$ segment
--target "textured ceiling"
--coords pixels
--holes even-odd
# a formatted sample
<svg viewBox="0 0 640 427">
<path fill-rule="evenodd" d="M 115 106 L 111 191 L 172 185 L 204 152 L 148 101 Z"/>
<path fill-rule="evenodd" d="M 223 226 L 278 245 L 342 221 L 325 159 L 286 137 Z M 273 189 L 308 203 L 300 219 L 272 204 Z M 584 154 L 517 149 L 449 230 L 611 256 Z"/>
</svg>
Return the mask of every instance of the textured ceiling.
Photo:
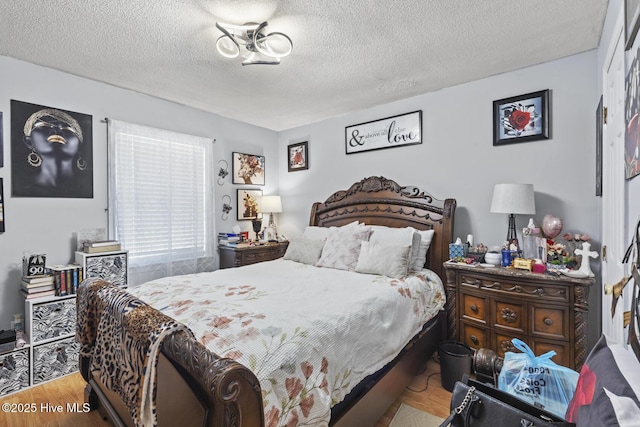
<svg viewBox="0 0 640 427">
<path fill-rule="evenodd" d="M 278 131 L 501 73 L 583 52 L 598 47 L 607 7 L 607 0 L 357 0 L 208 1 L 204 0 L 1 0 L 0 5 L 0 54 L 125 88 Z M 215 50 L 215 40 L 222 34 L 215 27 L 216 21 L 239 24 L 269 21 L 267 30 L 284 32 L 293 39 L 294 51 L 278 65 L 241 66 L 240 59 L 221 58 Z"/>
</svg>

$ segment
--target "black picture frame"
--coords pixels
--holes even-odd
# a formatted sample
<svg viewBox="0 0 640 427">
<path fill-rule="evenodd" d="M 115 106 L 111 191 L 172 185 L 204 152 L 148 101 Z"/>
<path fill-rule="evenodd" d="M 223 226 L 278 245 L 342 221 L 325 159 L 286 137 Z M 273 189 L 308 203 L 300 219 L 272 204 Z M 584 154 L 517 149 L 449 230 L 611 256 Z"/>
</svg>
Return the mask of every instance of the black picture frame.
<svg viewBox="0 0 640 427">
<path fill-rule="evenodd" d="M 4 233 L 5 231 L 5 218 L 4 201 L 3 182 L 3 178 L 0 178 L 0 233 Z"/>
<path fill-rule="evenodd" d="M 287 145 L 287 154 L 288 172 L 291 172 L 304 170 L 308 170 L 309 166 L 309 162 L 308 141 Z"/>
<path fill-rule="evenodd" d="M 551 122 L 550 111 L 550 89 L 533 92 L 493 101 L 493 146 L 549 139 Z"/>
<path fill-rule="evenodd" d="M 375 150 L 392 148 L 404 146 L 422 144 L 422 110 L 415 111 L 375 120 L 345 127 L 345 154 L 352 154 Z"/>
<path fill-rule="evenodd" d="M 625 50 L 629 50 L 633 45 L 637 34 L 640 27 L 640 0 L 624 0 L 625 26 Z"/>
<path fill-rule="evenodd" d="M 603 96 L 601 95 L 598 105 L 596 109 L 596 158 L 595 173 L 596 177 L 595 188 L 595 196 L 602 196 L 602 165 L 603 143 Z"/>
<path fill-rule="evenodd" d="M 232 152 L 232 184 L 255 185 L 265 185 L 265 156 L 259 155 L 236 152 Z"/>
<path fill-rule="evenodd" d="M 3 122 L 3 112 L 0 112 L 0 167 L 1 169 L 4 165 L 4 144 L 3 127 L 4 129 Z"/>
<path fill-rule="evenodd" d="M 238 221 L 245 220 L 251 220 L 261 218 L 262 214 L 258 213 L 258 206 L 259 198 L 263 194 L 262 190 L 244 188 L 242 189 L 237 189 L 236 209 Z"/>
<path fill-rule="evenodd" d="M 93 158 L 92 115 L 11 99 L 10 103 L 11 197 L 87 198 L 94 198 L 93 182 Z M 34 131 L 51 119 L 58 123 L 52 127 L 56 131 L 55 139 L 62 142 L 56 146 L 66 148 L 62 149 L 41 151 L 38 147 L 44 138 L 41 133 Z M 72 160 L 62 163 L 62 159 Z M 69 126 L 61 126 L 62 122 Z M 72 159 L 67 158 L 72 155 Z"/>
</svg>

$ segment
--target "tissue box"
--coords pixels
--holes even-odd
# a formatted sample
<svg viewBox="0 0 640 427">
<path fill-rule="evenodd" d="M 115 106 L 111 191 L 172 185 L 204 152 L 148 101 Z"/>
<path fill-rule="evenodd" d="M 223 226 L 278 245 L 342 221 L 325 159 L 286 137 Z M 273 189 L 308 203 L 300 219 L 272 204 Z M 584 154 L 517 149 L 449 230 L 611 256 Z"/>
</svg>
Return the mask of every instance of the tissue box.
<svg viewBox="0 0 640 427">
<path fill-rule="evenodd" d="M 449 245 L 449 259 L 453 259 L 457 257 L 466 257 L 468 248 L 468 244 L 462 244 L 460 245 L 452 243 L 450 244 Z"/>
</svg>

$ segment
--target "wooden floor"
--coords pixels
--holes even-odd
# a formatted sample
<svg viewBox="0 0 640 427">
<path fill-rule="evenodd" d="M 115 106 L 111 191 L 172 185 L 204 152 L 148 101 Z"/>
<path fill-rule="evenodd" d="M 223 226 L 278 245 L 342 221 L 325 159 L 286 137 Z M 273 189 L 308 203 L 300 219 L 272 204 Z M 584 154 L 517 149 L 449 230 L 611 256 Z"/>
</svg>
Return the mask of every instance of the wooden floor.
<svg viewBox="0 0 640 427">
<path fill-rule="evenodd" d="M 0 426 L 21 427 L 105 427 L 110 425 L 101 418 L 97 411 L 83 412 L 84 394 L 84 387 L 85 383 L 78 372 L 65 377 L 13 394 L 1 399 L 2 409 L 0 413 Z M 441 384 L 439 364 L 433 360 L 429 360 L 423 373 L 417 375 L 401 396 L 378 422 L 375 427 L 388 427 L 401 402 L 443 418 L 448 416 L 451 393 L 442 388 Z"/>
</svg>

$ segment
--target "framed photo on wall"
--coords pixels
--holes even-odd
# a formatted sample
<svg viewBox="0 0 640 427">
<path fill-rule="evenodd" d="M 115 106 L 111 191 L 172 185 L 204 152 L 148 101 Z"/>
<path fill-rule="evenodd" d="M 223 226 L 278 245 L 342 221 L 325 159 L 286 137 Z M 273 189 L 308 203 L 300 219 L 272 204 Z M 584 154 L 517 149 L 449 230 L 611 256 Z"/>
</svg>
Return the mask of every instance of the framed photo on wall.
<svg viewBox="0 0 640 427">
<path fill-rule="evenodd" d="M 5 219 L 4 206 L 3 185 L 3 180 L 4 179 L 0 178 L 0 232 L 5 232 Z"/>
<path fill-rule="evenodd" d="M 551 120 L 549 110 L 549 89 L 493 101 L 493 114 L 494 146 L 548 139 Z"/>
<path fill-rule="evenodd" d="M 625 50 L 629 50 L 633 45 L 640 26 L 640 0 L 624 0 L 625 26 Z"/>
<path fill-rule="evenodd" d="M 625 81 L 625 104 L 626 108 L 625 115 L 625 147 L 624 151 L 625 177 L 628 180 L 640 174 L 640 94 L 637 89 L 637 77 L 640 70 L 640 64 L 638 56 L 640 52 L 639 48 L 630 65 Z"/>
<path fill-rule="evenodd" d="M 262 197 L 262 190 L 246 189 L 237 189 L 237 220 L 252 220 L 261 217 L 261 215 L 258 211 L 258 205 L 260 197 Z"/>
<path fill-rule="evenodd" d="M 11 100 L 11 185 L 13 197 L 93 198 L 92 116 L 85 114 L 15 100 Z"/>
<path fill-rule="evenodd" d="M 307 170 L 309 166 L 308 163 L 309 160 L 308 155 L 308 142 L 307 141 L 288 145 L 287 154 L 288 152 L 288 172 L 303 170 Z"/>
<path fill-rule="evenodd" d="M 601 95 L 598 105 L 596 109 L 596 181 L 595 185 L 596 189 L 596 196 L 602 196 L 602 166 L 603 144 L 603 96 Z"/>
<path fill-rule="evenodd" d="M 3 114 L 4 113 L 0 112 L 0 167 L 4 167 L 4 149 L 3 126 Z"/>
<path fill-rule="evenodd" d="M 233 184 L 244 184 L 265 185 L 265 157 L 260 155 L 255 155 L 236 152 L 232 152 L 232 164 Z"/>
<path fill-rule="evenodd" d="M 345 148 L 346 154 L 350 154 L 409 145 L 422 144 L 422 110 L 412 112 L 367 122 L 345 127 Z"/>
</svg>

